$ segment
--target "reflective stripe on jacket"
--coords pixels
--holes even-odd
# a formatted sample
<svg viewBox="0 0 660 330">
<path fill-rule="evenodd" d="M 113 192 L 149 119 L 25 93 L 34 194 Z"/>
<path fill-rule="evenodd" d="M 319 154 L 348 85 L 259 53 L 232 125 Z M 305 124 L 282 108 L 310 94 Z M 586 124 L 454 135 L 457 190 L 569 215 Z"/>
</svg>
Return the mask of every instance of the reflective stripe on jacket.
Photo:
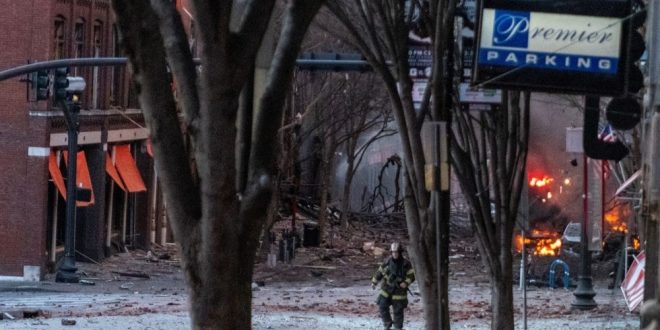
<svg viewBox="0 0 660 330">
<path fill-rule="evenodd" d="M 380 294 L 386 298 L 390 297 L 394 300 L 407 300 L 407 288 L 401 288 L 400 285 L 402 282 L 406 282 L 408 286 L 415 280 L 414 270 L 410 262 L 402 257 L 398 260 L 396 260 L 391 257 L 380 265 L 378 269 L 372 278 L 372 283 L 375 285 L 382 281 Z"/>
</svg>

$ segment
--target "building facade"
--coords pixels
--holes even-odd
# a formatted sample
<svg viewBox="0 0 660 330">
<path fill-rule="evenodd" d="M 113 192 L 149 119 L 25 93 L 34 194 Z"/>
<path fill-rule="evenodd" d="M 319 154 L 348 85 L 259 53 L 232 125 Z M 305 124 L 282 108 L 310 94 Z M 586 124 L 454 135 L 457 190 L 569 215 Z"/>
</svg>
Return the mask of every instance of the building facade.
<svg viewBox="0 0 660 330">
<path fill-rule="evenodd" d="M 166 219 L 158 192 L 147 132 L 126 67 L 69 67 L 69 75 L 84 77 L 87 86 L 80 98 L 81 106 L 77 177 L 77 185 L 92 189 L 93 201 L 77 202 L 76 247 L 79 260 L 91 259 L 98 261 L 127 245 L 146 248 L 151 242 L 165 242 L 168 238 Z M 0 156 L 0 183 L 4 187 L 0 191 L 0 277 L 21 277 L 25 266 L 40 266 L 43 273 L 54 270 L 64 250 L 66 178 L 67 128 L 63 113 L 51 100 L 37 101 L 29 80 L 30 76 L 0 81 L 0 145 L 4 149 Z M 24 1 L 0 0 L 4 10 L 0 12 L 0 28 L 6 32 L 0 35 L 0 44 L 4 45 L 0 59 L 0 71 L 33 62 L 69 58 L 122 56 L 120 49 L 110 0 L 32 0 Z"/>
</svg>

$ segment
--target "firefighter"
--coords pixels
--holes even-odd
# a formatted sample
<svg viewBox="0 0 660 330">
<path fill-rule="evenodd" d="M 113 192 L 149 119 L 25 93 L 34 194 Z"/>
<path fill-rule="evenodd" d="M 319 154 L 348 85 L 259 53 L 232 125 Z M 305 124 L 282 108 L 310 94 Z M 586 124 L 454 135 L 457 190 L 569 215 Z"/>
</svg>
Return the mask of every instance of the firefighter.
<svg viewBox="0 0 660 330">
<path fill-rule="evenodd" d="M 381 290 L 376 302 L 379 306 L 379 310 L 385 330 L 390 329 L 393 324 L 395 329 L 403 329 L 404 310 L 408 304 L 407 295 L 409 286 L 415 279 L 414 271 L 410 262 L 402 256 L 402 246 L 397 242 L 391 244 L 391 256 L 381 264 L 372 278 L 372 289 L 375 289 L 378 283 L 382 281 Z M 393 320 L 390 313 L 390 306 L 392 306 L 393 314 Z"/>
</svg>

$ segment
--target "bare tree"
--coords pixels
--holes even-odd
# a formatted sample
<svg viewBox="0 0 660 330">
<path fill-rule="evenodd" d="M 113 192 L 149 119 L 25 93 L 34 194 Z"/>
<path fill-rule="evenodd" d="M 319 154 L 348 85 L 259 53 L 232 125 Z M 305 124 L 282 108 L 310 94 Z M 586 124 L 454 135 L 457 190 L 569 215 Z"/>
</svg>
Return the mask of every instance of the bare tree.
<svg viewBox="0 0 660 330">
<path fill-rule="evenodd" d="M 248 80 L 275 6 L 275 0 L 216 1 L 192 0 L 192 10 L 201 46 L 201 70 L 196 70 L 179 14 L 173 1 L 143 0 L 114 0 L 113 5 L 122 39 L 138 87 L 141 106 L 151 134 L 157 166 L 175 237 L 181 248 L 182 264 L 190 294 L 192 327 L 196 329 L 251 329 L 251 283 L 258 238 L 265 220 L 274 180 L 277 150 L 276 134 L 281 121 L 283 104 L 301 42 L 310 23 L 322 4 L 323 0 L 293 0 L 287 1 L 283 26 L 265 83 L 265 88 L 251 122 L 237 121 L 239 115 L 239 96 Z M 249 147 L 248 157 L 236 158 L 238 132 L 246 132 L 250 140 L 240 142 Z M 177 89 L 177 98 L 172 97 L 166 66 L 171 70 Z M 181 119 L 190 139 L 190 148 L 184 147 Z M 176 109 L 177 102 L 183 115 L 180 119 Z M 194 155 L 194 165 L 189 162 L 189 154 Z M 245 106 L 240 111 L 253 111 Z"/>
<path fill-rule="evenodd" d="M 307 163 L 308 179 L 307 185 L 314 188 L 306 190 L 318 192 L 314 198 L 318 198 L 319 204 L 318 221 L 320 238 L 322 239 L 326 231 L 327 219 L 327 212 L 329 201 L 330 179 L 332 175 L 337 143 L 336 138 L 337 125 L 334 119 L 342 93 L 346 85 L 346 80 L 343 75 L 326 72 L 315 72 L 301 71 L 296 74 L 294 99 L 303 120 L 303 128 L 302 139 L 311 140 L 312 148 L 302 160 L 295 160 Z"/>
<path fill-rule="evenodd" d="M 339 142 L 343 144 L 343 149 L 345 154 L 346 170 L 344 176 L 343 192 L 341 199 L 341 223 L 344 228 L 348 228 L 352 185 L 356 174 L 362 163 L 366 153 L 375 142 L 383 138 L 394 135 L 398 132 L 390 126 L 392 119 L 389 104 L 384 104 L 383 100 L 369 97 L 377 92 L 373 90 L 374 81 L 364 81 L 370 90 L 366 90 L 358 96 L 347 98 L 345 108 L 348 112 L 344 117 L 341 136 Z"/>
<path fill-rule="evenodd" d="M 514 324 L 513 311 L 513 291 L 512 236 L 518 213 L 520 196 L 523 185 L 527 183 L 524 176 L 526 162 L 529 131 L 530 93 L 525 93 L 521 106 L 520 92 L 510 92 L 505 95 L 502 108 L 496 111 L 480 112 L 476 116 L 468 112 L 456 111 L 457 124 L 453 130 L 454 142 L 451 147 L 452 163 L 469 209 L 471 222 L 477 233 L 479 250 L 484 264 L 489 272 L 492 290 L 491 301 L 493 316 L 491 323 L 491 329 L 512 329 Z"/>
<path fill-rule="evenodd" d="M 431 197 L 425 186 L 424 173 L 425 162 L 420 133 L 422 122 L 429 112 L 429 101 L 432 94 L 437 94 L 436 104 L 445 104 L 440 98 L 439 92 L 446 83 L 441 75 L 443 62 L 438 61 L 426 92 L 419 113 L 415 109 L 412 97 L 413 82 L 409 76 L 408 53 L 408 36 L 411 24 L 410 5 L 418 6 L 421 2 L 362 0 L 334 0 L 327 3 L 327 7 L 331 15 L 345 27 L 344 35 L 350 36 L 348 41 L 359 50 L 382 80 L 391 102 L 402 145 L 402 161 L 404 165 L 404 201 L 407 225 L 410 242 L 409 250 L 419 282 L 427 329 L 447 328 L 449 324 L 448 307 L 447 267 L 439 268 L 436 262 L 436 236 L 433 217 L 429 211 Z M 419 10 L 428 31 L 434 31 L 432 40 L 446 40 L 445 34 L 453 23 L 453 9 L 456 5 L 455 1 L 451 0 L 447 2 L 431 1 L 431 10 Z M 443 284 L 435 281 L 439 271 L 443 277 Z M 435 56 L 440 58 L 444 51 L 436 51 Z"/>
<path fill-rule="evenodd" d="M 314 140 L 319 150 L 313 150 L 306 159 L 317 157 L 320 162 L 318 170 L 313 165 L 311 170 L 319 173 L 317 191 L 319 192 L 320 210 L 327 210 L 329 192 L 331 180 L 336 174 L 333 167 L 336 151 L 344 150 L 347 165 L 341 202 L 341 221 L 343 226 L 347 228 L 351 185 L 356 172 L 366 152 L 374 142 L 397 132 L 389 126 L 392 120 L 390 108 L 386 98 L 381 92 L 375 76 L 371 73 L 350 73 L 300 72 L 295 86 L 297 103 L 303 105 L 306 131 L 305 136 Z M 322 234 L 326 223 L 327 212 L 320 211 L 319 216 L 319 223 Z"/>
<path fill-rule="evenodd" d="M 437 265 L 436 241 L 440 241 L 440 257 L 448 253 L 448 231 L 449 219 L 441 219 L 441 237 L 437 237 L 434 228 L 436 224 L 429 210 L 431 195 L 425 190 L 424 173 L 424 158 L 420 133 L 422 123 L 428 114 L 436 121 L 443 121 L 451 127 L 450 134 L 451 163 L 469 206 L 478 236 L 478 242 L 485 266 L 489 267 L 493 287 L 492 302 L 493 316 L 492 329 L 508 329 L 513 327 L 512 268 L 511 246 L 513 225 L 516 218 L 526 159 L 529 124 L 529 95 L 525 97 L 524 106 L 520 106 L 519 93 L 511 93 L 500 111 L 480 114 L 476 121 L 470 113 L 454 109 L 458 122 L 453 124 L 447 105 L 456 103 L 456 82 L 446 78 L 445 73 L 451 70 L 454 56 L 451 38 L 453 32 L 455 1 L 442 2 L 437 0 L 423 1 L 403 1 L 335 0 L 327 3 L 327 7 L 333 16 L 343 24 L 351 41 L 361 52 L 383 80 L 392 103 L 403 148 L 405 211 L 410 240 L 410 250 L 416 274 L 419 279 L 427 329 L 449 328 L 447 258 L 441 258 L 442 267 Z M 421 18 L 422 26 L 429 32 L 433 57 L 433 72 L 417 112 L 412 101 L 412 82 L 409 76 L 408 53 L 408 35 L 413 26 L 411 19 L 415 7 L 419 8 L 416 12 Z M 491 213 L 491 202 L 495 205 L 494 217 Z"/>
</svg>

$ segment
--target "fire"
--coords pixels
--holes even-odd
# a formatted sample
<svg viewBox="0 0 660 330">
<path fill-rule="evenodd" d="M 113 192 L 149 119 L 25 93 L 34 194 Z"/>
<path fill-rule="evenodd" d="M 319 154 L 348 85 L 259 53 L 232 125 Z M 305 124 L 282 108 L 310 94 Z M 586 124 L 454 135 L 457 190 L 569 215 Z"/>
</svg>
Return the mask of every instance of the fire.
<svg viewBox="0 0 660 330">
<path fill-rule="evenodd" d="M 604 220 L 608 225 L 611 231 L 626 233 L 628 232 L 628 228 L 626 220 L 630 214 L 630 210 L 627 206 L 622 204 L 618 204 L 604 215 Z"/>
<path fill-rule="evenodd" d="M 558 255 L 562 244 L 561 239 L 542 239 L 537 241 L 535 249 L 533 253 L 535 255 L 547 256 L 551 256 Z"/>
<path fill-rule="evenodd" d="M 524 241 L 524 244 L 527 248 L 532 250 L 532 254 L 536 256 L 554 256 L 559 255 L 562 242 L 557 233 L 535 229 L 531 231 L 530 236 L 526 237 Z M 522 235 L 516 234 L 514 241 L 514 245 L 517 252 L 521 252 L 522 250 L 523 242 Z"/>
<path fill-rule="evenodd" d="M 634 237 L 632 241 L 633 247 L 634 250 L 637 251 L 640 249 L 640 241 L 638 237 Z"/>
<path fill-rule="evenodd" d="M 531 178 L 529 184 L 531 187 L 535 187 L 539 188 L 549 186 L 554 180 L 555 179 L 545 176 L 544 177 L 540 179 L 536 177 Z"/>
</svg>

